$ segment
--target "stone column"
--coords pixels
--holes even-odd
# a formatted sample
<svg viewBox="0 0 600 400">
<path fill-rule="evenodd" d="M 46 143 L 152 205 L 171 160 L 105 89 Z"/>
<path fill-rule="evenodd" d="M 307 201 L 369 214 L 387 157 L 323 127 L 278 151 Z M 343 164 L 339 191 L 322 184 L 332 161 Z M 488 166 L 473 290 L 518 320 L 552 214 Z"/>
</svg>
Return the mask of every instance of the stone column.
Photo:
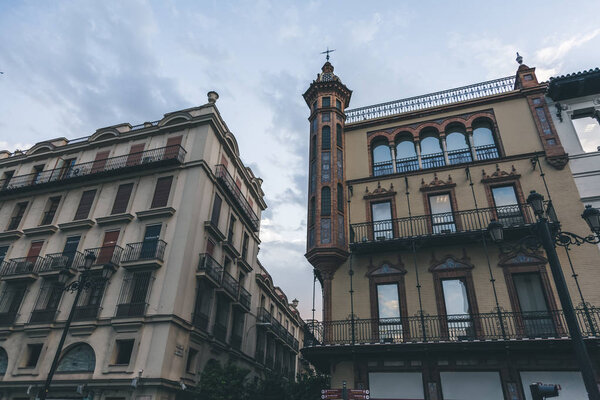
<svg viewBox="0 0 600 400">
<path fill-rule="evenodd" d="M 418 141 L 418 140 L 414 142 L 416 154 L 417 154 L 418 164 L 418 168 L 423 170 L 421 157 L 421 152 L 420 141 Z"/>
<path fill-rule="evenodd" d="M 472 156 L 472 159 L 476 161 L 477 160 L 478 160 L 476 151 L 474 143 L 473 133 L 473 129 L 471 128 L 467 128 L 467 135 L 468 141 Z"/>
<path fill-rule="evenodd" d="M 397 173 L 396 158 L 396 149 L 394 145 L 390 144 L 389 146 L 392 157 L 392 159 L 393 173 Z"/>
<path fill-rule="evenodd" d="M 442 149 L 446 165 L 450 165 L 450 164 L 447 151 L 446 139 L 445 136 L 441 136 L 440 139 L 442 145 Z"/>
</svg>

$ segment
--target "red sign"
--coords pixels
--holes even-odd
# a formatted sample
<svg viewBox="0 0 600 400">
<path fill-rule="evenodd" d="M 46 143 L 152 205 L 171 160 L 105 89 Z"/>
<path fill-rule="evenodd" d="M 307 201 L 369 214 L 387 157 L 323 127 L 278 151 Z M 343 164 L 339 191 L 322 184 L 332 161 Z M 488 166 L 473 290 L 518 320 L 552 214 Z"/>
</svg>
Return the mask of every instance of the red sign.
<svg viewBox="0 0 600 400">
<path fill-rule="evenodd" d="M 326 389 L 321 391 L 321 399 L 326 400 L 343 400 L 343 389 Z M 369 390 L 347 389 L 346 391 L 348 396 L 348 400 L 366 400 L 370 399 Z"/>
</svg>

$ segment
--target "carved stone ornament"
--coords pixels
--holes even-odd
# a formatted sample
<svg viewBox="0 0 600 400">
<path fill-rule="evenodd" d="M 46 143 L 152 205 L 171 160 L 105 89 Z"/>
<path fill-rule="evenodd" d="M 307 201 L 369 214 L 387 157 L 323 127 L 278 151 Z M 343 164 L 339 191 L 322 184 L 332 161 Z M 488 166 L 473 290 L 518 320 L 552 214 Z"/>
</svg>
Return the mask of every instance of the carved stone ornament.
<svg viewBox="0 0 600 400">
<path fill-rule="evenodd" d="M 429 183 L 425 183 L 424 179 L 423 178 L 421 182 L 421 186 L 420 190 L 423 191 L 440 188 L 451 187 L 456 185 L 452 180 L 451 175 L 448 175 L 448 179 L 445 181 L 438 178 L 437 173 L 434 173 L 434 179 Z"/>
<path fill-rule="evenodd" d="M 371 258 L 370 262 L 366 276 L 371 277 L 387 275 L 401 274 L 405 274 L 407 272 L 401 259 L 398 255 L 398 261 L 395 265 L 386 260 L 382 261 L 379 265 L 374 265 Z"/>
<path fill-rule="evenodd" d="M 435 255 L 433 252 L 429 270 L 431 272 L 441 272 L 457 270 L 469 270 L 474 268 L 474 265 L 470 262 L 470 258 L 466 255 L 466 251 L 463 247 L 463 253 L 461 258 L 457 258 L 457 257 L 453 255 L 448 255 L 444 256 L 441 260 L 436 259 Z"/>
<path fill-rule="evenodd" d="M 380 182 L 378 182 L 377 187 L 373 192 L 369 192 L 369 188 L 367 186 L 365 189 L 365 194 L 363 198 L 366 199 L 381 197 L 392 196 L 396 194 L 396 191 L 394 191 L 393 183 L 390 183 L 390 185 L 389 189 L 382 188 Z"/>
<path fill-rule="evenodd" d="M 547 260 L 543 257 L 534 253 L 522 249 L 516 251 L 501 257 L 499 262 L 499 266 L 504 267 L 514 266 L 521 265 L 533 265 L 546 264 Z"/>
<path fill-rule="evenodd" d="M 509 179 L 516 179 L 520 178 L 520 174 L 518 174 L 514 166 L 515 165 L 511 165 L 511 170 L 508 172 L 500 170 L 499 166 L 500 165 L 496 164 L 496 168 L 494 172 L 489 176 L 482 168 L 482 177 L 481 181 L 486 182 L 502 180 Z"/>
<path fill-rule="evenodd" d="M 547 156 L 546 160 L 552 167 L 556 169 L 561 170 L 565 167 L 569 160 L 568 154 L 561 154 L 563 155 L 551 156 Z"/>
</svg>

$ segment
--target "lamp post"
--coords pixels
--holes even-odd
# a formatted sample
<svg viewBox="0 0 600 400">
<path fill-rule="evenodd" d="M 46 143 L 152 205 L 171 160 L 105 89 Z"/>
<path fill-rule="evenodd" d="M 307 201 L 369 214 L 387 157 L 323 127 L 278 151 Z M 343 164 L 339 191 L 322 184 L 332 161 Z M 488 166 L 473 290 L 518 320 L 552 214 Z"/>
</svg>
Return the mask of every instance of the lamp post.
<svg viewBox="0 0 600 400">
<path fill-rule="evenodd" d="M 114 271 L 113 265 L 105 264 L 102 269 L 102 278 L 98 279 L 90 276 L 90 269 L 97 257 L 92 252 L 85 254 L 83 270 L 77 279 L 69 284 L 66 284 L 71 276 L 67 268 L 60 271 L 58 277 L 59 284 L 65 285 L 62 290 L 76 293 L 73 303 L 70 310 L 68 318 L 63 329 L 62 335 L 56 350 L 54 358 L 43 389 L 38 394 L 38 400 L 45 400 L 49 391 L 52 380 L 58 366 L 58 363 L 66 337 L 75 313 L 76 306 L 81 294 L 85 290 L 89 290 L 101 282 L 110 279 Z"/>
<path fill-rule="evenodd" d="M 554 245 L 566 246 L 570 244 L 580 245 L 584 243 L 596 244 L 600 242 L 600 211 L 587 205 L 581 217 L 587 222 L 593 234 L 585 237 L 569 232 L 564 232 L 559 229 L 552 228 L 547 217 L 554 210 L 544 209 L 544 197 L 532 190 L 526 202 L 532 207 L 537 220 L 533 237 L 524 237 L 523 241 L 533 241 L 538 245 L 544 247 L 555 284 L 557 292 L 563 311 L 566 323 L 568 327 L 576 358 L 578 362 L 589 399 L 594 400 L 600 400 L 600 392 L 596 381 L 594 368 L 582 336 L 560 262 Z M 493 241 L 499 244 L 503 241 L 503 224 L 493 220 L 488 226 L 488 231 Z"/>
</svg>

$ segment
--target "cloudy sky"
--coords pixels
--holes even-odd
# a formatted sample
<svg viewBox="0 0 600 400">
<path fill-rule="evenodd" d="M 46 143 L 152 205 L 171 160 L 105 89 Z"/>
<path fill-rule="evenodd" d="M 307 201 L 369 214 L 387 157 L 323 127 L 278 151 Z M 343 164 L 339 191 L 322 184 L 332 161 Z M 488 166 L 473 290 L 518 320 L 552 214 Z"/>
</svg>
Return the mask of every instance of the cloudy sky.
<svg viewBox="0 0 600 400">
<path fill-rule="evenodd" d="M 576 7 L 562 1 L 335 1 L 142 1 L 5 1 L 0 2 L 0 81 L 0 149 L 26 148 L 35 142 L 54 137 L 75 138 L 91 134 L 98 128 L 124 122 L 135 124 L 160 118 L 164 113 L 205 103 L 208 90 L 216 90 L 220 95 L 218 107 L 238 141 L 244 162 L 263 178 L 269 209 L 263 214 L 260 259 L 290 298 L 299 298 L 302 315 L 309 319 L 312 299 L 312 272 L 304 257 L 305 241 L 308 138 L 307 108 L 301 96 L 325 60 L 319 53 L 328 46 L 337 50 L 331 57 L 337 73 L 354 92 L 350 107 L 358 107 L 511 75 L 516 71 L 515 52 L 519 51 L 529 66 L 536 66 L 539 79 L 599 66 L 600 31 L 597 0 L 577 1 Z M 321 305 L 317 291 L 317 317 Z"/>
</svg>

